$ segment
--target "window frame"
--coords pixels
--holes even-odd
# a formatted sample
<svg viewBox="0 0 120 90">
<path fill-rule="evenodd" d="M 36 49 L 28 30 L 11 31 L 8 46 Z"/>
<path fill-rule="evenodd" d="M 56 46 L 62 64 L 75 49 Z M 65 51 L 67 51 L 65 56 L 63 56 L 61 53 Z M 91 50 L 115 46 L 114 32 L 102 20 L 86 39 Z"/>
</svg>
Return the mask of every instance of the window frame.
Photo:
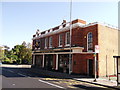
<svg viewBox="0 0 120 90">
<path fill-rule="evenodd" d="M 50 36 L 49 39 L 49 48 L 52 48 L 52 36 Z"/>
<path fill-rule="evenodd" d="M 93 33 L 92 32 L 88 32 L 87 37 L 87 51 L 89 52 L 93 52 Z"/>
<path fill-rule="evenodd" d="M 66 32 L 66 38 L 65 42 L 66 46 L 69 46 L 70 45 L 70 32 Z M 69 37 L 69 44 L 68 41 L 68 37 Z M 68 35 L 69 35 L 69 36 L 68 36 Z"/>
<path fill-rule="evenodd" d="M 45 50 L 48 46 L 48 37 L 46 37 L 45 40 Z"/>
<path fill-rule="evenodd" d="M 63 45 L 63 34 L 59 34 L 59 47 L 62 47 Z"/>
</svg>

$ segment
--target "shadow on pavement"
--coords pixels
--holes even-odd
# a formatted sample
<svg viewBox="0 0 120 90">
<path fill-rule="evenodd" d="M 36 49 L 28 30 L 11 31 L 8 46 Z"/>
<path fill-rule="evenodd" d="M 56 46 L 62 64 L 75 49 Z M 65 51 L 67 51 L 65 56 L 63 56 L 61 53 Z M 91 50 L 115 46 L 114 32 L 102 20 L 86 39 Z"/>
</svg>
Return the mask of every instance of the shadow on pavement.
<svg viewBox="0 0 120 90">
<path fill-rule="evenodd" d="M 94 87 L 82 85 L 73 85 L 74 87 L 81 88 L 87 90 L 96 90 L 100 89 L 100 90 L 104 88 L 96 87 Z M 106 87 L 106 89 L 107 89 L 107 88 Z"/>
<path fill-rule="evenodd" d="M 86 76 L 80 75 L 71 75 L 64 73 L 57 72 L 53 71 L 50 71 L 39 68 L 15 68 L 3 67 L 2 70 L 2 75 L 8 78 L 21 77 L 29 77 L 44 78 L 52 78 L 63 79 L 67 79 L 82 78 L 91 78 Z M 82 85 L 73 85 L 74 87 L 86 89 L 98 89 L 99 88 L 100 90 L 100 87 L 94 87 Z M 114 88 L 112 87 L 103 85 L 94 83 L 94 85 L 104 86 L 105 87 L 110 88 Z M 86 82 L 92 84 L 93 84 L 93 83 L 85 81 L 78 80 L 76 81 Z M 103 89 L 102 87 L 101 89 Z"/>
<path fill-rule="evenodd" d="M 54 78 L 65 79 L 80 78 L 85 78 L 88 76 L 78 75 L 70 75 L 66 73 L 63 73 L 54 71 L 50 71 L 40 68 L 15 68 L 7 67 L 3 67 L 2 70 L 2 75 L 9 78 L 10 77 L 22 77 L 24 76 L 18 74 L 20 73 L 30 77 L 40 77 L 45 78 L 43 77 L 48 78 Z"/>
</svg>

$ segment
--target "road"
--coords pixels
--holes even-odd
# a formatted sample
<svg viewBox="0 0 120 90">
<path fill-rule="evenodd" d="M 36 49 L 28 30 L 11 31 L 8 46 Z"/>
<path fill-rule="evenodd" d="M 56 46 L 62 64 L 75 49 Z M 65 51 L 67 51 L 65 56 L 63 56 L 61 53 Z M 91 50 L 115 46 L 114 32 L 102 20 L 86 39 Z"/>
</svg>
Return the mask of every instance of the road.
<svg viewBox="0 0 120 90">
<path fill-rule="evenodd" d="M 45 88 L 49 89 L 47 88 L 56 89 L 56 88 L 60 89 L 75 88 L 83 90 L 90 89 L 103 89 L 103 88 L 105 89 L 106 87 L 97 86 L 93 84 L 89 84 L 85 82 L 82 82 L 71 79 L 64 79 L 56 78 L 52 78 L 47 75 L 40 74 L 40 72 L 36 73 L 33 73 L 30 68 L 16 68 L 6 67 L 2 67 L 2 86 L 3 90 L 5 89 L 3 88 L 16 88 L 15 90 L 18 88 L 41 88 L 41 89 Z"/>
</svg>

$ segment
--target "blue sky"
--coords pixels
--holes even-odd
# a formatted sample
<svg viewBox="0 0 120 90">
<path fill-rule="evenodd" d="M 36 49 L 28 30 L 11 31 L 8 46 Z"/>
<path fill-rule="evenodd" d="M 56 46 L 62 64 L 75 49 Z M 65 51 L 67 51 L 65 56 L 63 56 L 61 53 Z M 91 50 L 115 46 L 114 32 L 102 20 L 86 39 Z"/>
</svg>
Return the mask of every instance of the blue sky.
<svg viewBox="0 0 120 90">
<path fill-rule="evenodd" d="M 39 29 L 40 29 L 40 31 L 46 30 L 61 24 L 63 19 L 67 19 L 65 20 L 69 21 L 69 12 L 70 3 L 68 2 L 3 2 L 2 5 L 2 40 L 0 40 L 0 45 L 6 45 L 12 48 L 13 46 L 17 44 L 21 44 L 24 41 L 28 42 L 32 42 L 32 35 L 35 34 L 36 30 Z M 72 13 L 72 20 L 79 18 L 80 19 L 87 21 L 87 23 L 90 23 L 98 21 L 99 22 L 104 22 L 117 26 L 118 24 L 118 3 L 116 2 L 73 2 Z"/>
</svg>

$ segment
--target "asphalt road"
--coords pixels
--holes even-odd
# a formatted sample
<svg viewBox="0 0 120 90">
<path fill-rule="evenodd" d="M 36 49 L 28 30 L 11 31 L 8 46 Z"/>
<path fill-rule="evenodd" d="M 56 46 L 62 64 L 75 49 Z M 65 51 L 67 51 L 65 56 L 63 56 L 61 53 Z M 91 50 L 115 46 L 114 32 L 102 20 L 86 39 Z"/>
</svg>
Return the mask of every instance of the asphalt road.
<svg viewBox="0 0 120 90">
<path fill-rule="evenodd" d="M 40 79 L 46 77 L 44 76 L 38 76 L 34 74 L 33 74 L 30 72 L 26 70 L 20 69 L 3 68 L 2 69 L 2 88 L 65 88 L 45 81 L 44 81 Z"/>
<path fill-rule="evenodd" d="M 40 74 L 40 72 L 36 73 L 34 73 L 30 70 L 32 69 L 26 68 L 16 68 L 2 67 L 2 86 L 3 90 L 5 89 L 3 88 L 14 88 L 12 89 L 17 90 L 19 88 L 27 88 L 25 89 L 30 88 L 28 89 L 33 88 L 39 88 L 40 90 L 43 89 L 52 89 L 52 90 L 57 88 L 58 89 L 62 89 L 75 88 L 83 90 L 90 89 L 102 89 L 104 88 L 105 90 L 105 87 L 98 86 L 91 84 L 90 84 L 83 82 L 78 81 L 71 79 L 64 79 L 56 78 L 52 78 L 47 75 Z"/>
</svg>

